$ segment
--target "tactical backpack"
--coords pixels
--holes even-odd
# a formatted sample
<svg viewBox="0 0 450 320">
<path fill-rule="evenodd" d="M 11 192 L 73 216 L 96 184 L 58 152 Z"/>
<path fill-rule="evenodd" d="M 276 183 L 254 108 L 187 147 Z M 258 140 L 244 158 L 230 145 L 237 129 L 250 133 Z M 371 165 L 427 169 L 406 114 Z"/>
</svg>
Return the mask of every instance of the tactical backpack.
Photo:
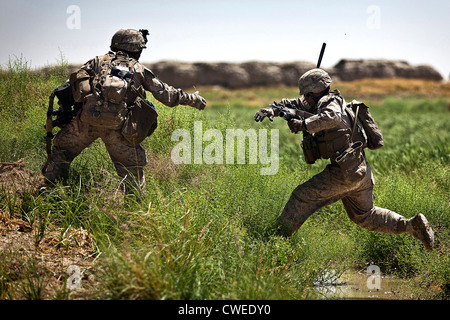
<svg viewBox="0 0 450 320">
<path fill-rule="evenodd" d="M 125 71 L 129 73 L 133 69 L 134 65 L 137 61 L 126 56 L 118 55 L 111 53 L 107 53 L 99 62 L 99 69 L 92 80 L 91 89 L 91 93 L 87 95 L 83 98 L 83 106 L 80 118 L 82 122 L 93 126 L 107 129 L 118 130 L 122 127 L 124 121 L 127 113 L 127 94 L 131 86 L 128 80 L 118 76 L 118 72 L 114 73 L 113 70 Z"/>
<path fill-rule="evenodd" d="M 92 81 L 93 92 L 83 97 L 83 109 L 80 117 L 81 121 L 90 125 L 107 129 L 120 130 L 125 139 L 133 145 L 137 145 L 142 142 L 145 138 L 153 133 L 157 126 L 157 119 L 158 115 L 153 104 L 149 102 L 137 87 L 133 79 L 133 69 L 138 60 L 112 53 L 108 53 L 100 63 L 100 72 L 96 74 Z"/>
<path fill-rule="evenodd" d="M 367 147 L 372 150 L 375 150 L 380 148 L 384 145 L 383 136 L 379 127 L 372 116 L 369 111 L 369 107 L 362 102 L 356 100 L 352 100 L 351 102 L 346 105 L 346 109 L 353 121 L 357 117 L 357 124 L 362 130 L 361 130 L 365 136 L 367 143 Z M 354 115 L 357 114 L 357 116 Z"/>
</svg>

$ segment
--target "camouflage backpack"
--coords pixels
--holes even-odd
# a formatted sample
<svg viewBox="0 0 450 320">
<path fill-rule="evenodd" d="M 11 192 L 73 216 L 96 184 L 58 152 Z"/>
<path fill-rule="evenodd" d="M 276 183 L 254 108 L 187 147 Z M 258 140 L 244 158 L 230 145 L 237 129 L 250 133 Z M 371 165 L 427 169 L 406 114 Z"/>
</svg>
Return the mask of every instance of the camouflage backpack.
<svg viewBox="0 0 450 320">
<path fill-rule="evenodd" d="M 107 129 L 117 130 L 121 128 L 126 117 L 127 111 L 127 103 L 129 103 L 127 96 L 132 86 L 130 83 L 133 68 L 137 61 L 125 55 L 117 54 L 111 52 L 100 58 L 96 58 L 96 64 L 98 68 L 91 84 L 92 92 L 84 97 L 81 117 L 81 121 L 90 125 Z"/>
<path fill-rule="evenodd" d="M 355 119 L 355 115 L 357 112 L 357 125 L 364 130 L 361 130 L 365 136 L 367 143 L 367 147 L 372 150 L 380 148 L 384 145 L 383 136 L 379 127 L 372 116 L 369 111 L 369 107 L 362 102 L 355 100 L 353 100 L 345 106 L 347 110 L 353 120 Z M 358 109 L 358 112 L 355 111 Z"/>
</svg>

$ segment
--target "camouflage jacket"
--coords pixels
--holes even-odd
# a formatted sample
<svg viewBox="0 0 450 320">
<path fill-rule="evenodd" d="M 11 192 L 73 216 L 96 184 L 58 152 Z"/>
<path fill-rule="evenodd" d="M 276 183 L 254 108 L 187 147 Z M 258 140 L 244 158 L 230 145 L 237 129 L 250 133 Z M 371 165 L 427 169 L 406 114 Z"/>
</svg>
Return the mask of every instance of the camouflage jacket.
<svg viewBox="0 0 450 320">
<path fill-rule="evenodd" d="M 315 106 L 309 107 L 302 97 L 293 99 L 282 99 L 281 103 L 286 106 L 290 105 L 297 109 L 313 114 L 305 119 L 305 125 L 308 132 L 313 134 L 316 138 L 321 157 L 325 159 L 331 159 L 332 161 L 349 146 L 352 142 L 361 141 L 366 142 L 360 128 L 356 126 L 353 138 L 351 136 L 353 121 L 346 110 L 346 104 L 345 100 L 340 94 L 339 90 L 333 90 L 319 100 Z"/>
</svg>

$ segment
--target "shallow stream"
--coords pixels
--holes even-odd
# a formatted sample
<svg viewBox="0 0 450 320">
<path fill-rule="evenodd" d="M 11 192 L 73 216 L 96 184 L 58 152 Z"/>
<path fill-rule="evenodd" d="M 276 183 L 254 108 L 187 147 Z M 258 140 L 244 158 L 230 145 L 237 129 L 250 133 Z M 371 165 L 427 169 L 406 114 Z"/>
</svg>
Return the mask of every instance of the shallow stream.
<svg viewBox="0 0 450 320">
<path fill-rule="evenodd" d="M 365 271 L 348 271 L 342 274 L 337 280 L 332 283 L 322 283 L 314 286 L 314 290 L 324 299 L 386 299 L 390 300 L 405 299 L 412 299 L 408 285 L 407 280 L 390 277 L 382 274 L 371 274 Z"/>
</svg>

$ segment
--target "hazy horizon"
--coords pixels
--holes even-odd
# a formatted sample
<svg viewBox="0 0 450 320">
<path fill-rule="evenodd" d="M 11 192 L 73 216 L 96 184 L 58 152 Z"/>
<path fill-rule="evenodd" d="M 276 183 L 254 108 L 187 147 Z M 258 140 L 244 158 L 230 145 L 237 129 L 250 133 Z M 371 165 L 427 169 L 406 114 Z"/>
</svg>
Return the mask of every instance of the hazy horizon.
<svg viewBox="0 0 450 320">
<path fill-rule="evenodd" d="M 372 59 L 403 60 L 412 65 L 430 65 L 447 80 L 450 72 L 450 61 L 447 56 L 450 51 L 449 21 L 450 3 L 433 0 L 426 2 L 415 0 L 407 3 L 399 1 L 299 1 L 286 0 L 268 1 L 205 1 L 192 0 L 144 1 L 132 0 L 125 3 L 118 1 L 29 1 L 25 0 L 11 1 L 0 0 L 1 8 L 0 14 L 1 36 L 0 65 L 5 66 L 11 58 L 22 56 L 34 69 L 56 64 L 61 53 L 69 63 L 77 65 L 108 51 L 112 35 L 120 28 L 148 29 L 150 33 L 147 49 L 143 51 L 140 61 L 149 65 L 165 60 L 174 60 L 184 62 L 238 62 L 255 61 L 278 62 L 307 61 L 316 63 L 322 42 L 328 43 L 322 66 L 329 69 L 342 59 Z"/>
</svg>

